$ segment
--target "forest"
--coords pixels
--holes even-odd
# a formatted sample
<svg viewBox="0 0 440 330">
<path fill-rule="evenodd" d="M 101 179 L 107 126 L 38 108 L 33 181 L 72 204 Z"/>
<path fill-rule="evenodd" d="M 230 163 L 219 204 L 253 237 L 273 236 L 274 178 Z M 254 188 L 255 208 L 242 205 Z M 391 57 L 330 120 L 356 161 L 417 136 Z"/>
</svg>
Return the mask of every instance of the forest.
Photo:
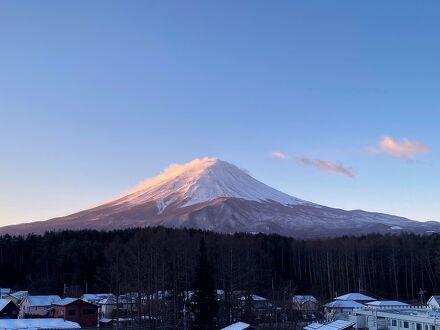
<svg viewBox="0 0 440 330">
<path fill-rule="evenodd" d="M 230 292 L 241 290 L 265 296 L 274 300 L 297 294 L 312 294 L 325 303 L 337 295 L 362 289 L 379 297 L 418 303 L 420 289 L 426 290 L 426 296 L 439 293 L 440 275 L 440 235 L 435 234 L 422 236 L 412 234 L 390 235 L 373 235 L 312 240 L 302 240 L 274 235 L 252 234 L 240 234 L 228 235 L 202 231 L 156 227 L 150 228 L 109 231 L 67 231 L 47 233 L 43 236 L 12 237 L 7 235 L 0 237 L 0 286 L 29 291 L 34 294 L 62 294 L 65 286 L 79 286 L 83 292 L 143 292 L 152 293 L 163 290 L 178 292 L 193 289 L 199 248 L 202 237 L 206 243 L 206 249 L 215 287 Z"/>
</svg>

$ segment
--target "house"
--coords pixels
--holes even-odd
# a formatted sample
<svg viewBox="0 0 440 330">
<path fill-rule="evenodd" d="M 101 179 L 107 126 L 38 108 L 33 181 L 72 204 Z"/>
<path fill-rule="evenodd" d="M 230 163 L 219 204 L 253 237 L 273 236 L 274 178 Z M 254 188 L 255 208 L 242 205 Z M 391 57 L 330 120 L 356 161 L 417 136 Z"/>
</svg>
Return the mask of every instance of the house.
<svg viewBox="0 0 440 330">
<path fill-rule="evenodd" d="M 314 296 L 310 295 L 294 295 L 292 299 L 292 305 L 294 310 L 296 310 L 304 312 L 311 312 L 319 310 L 319 305 L 317 300 Z"/>
<path fill-rule="evenodd" d="M 16 304 L 11 301 L 7 299 L 0 299 L 0 319 L 17 319 L 18 317 L 19 312 L 19 308 Z"/>
<path fill-rule="evenodd" d="M 350 301 L 354 301 L 360 303 L 365 303 L 377 300 L 377 299 L 370 297 L 360 293 L 349 293 L 335 298 L 335 300 Z"/>
<path fill-rule="evenodd" d="M 261 309 L 266 308 L 272 308 L 272 304 L 268 299 L 261 296 L 256 295 L 252 294 L 252 295 L 245 296 L 241 296 L 239 299 L 241 303 L 241 304 L 243 307 L 248 299 L 249 299 L 252 301 L 253 307 L 258 309 L 261 308 Z"/>
<path fill-rule="evenodd" d="M 60 318 L 65 320 L 74 322 L 78 323 L 82 327 L 93 327 L 97 326 L 98 322 L 98 306 L 89 302 L 87 302 L 78 298 L 64 298 L 52 304 L 52 316 L 55 318 Z"/>
<path fill-rule="evenodd" d="M 110 293 L 103 293 L 99 294 L 85 294 L 80 298 L 83 300 L 94 304 L 98 306 L 98 312 L 99 318 L 112 318 L 113 312 L 117 307 L 116 300 L 116 296 Z"/>
<path fill-rule="evenodd" d="M 8 295 L 7 295 L 6 299 L 8 299 L 15 303 L 18 306 L 20 306 L 21 303 L 24 298 L 28 295 L 28 291 L 17 291 L 12 293 L 11 293 Z"/>
<path fill-rule="evenodd" d="M 2 299 L 7 298 L 5 297 L 11 293 L 11 289 L 9 288 L 0 288 L 0 299 Z"/>
<path fill-rule="evenodd" d="M 107 298 L 112 297 L 117 298 L 111 293 L 98 293 L 94 294 L 84 294 L 79 298 L 81 299 L 88 302 L 92 303 L 96 303 L 101 300 Z"/>
<path fill-rule="evenodd" d="M 237 318 L 239 319 L 247 313 L 251 311 L 257 321 L 261 322 L 272 319 L 276 313 L 278 314 L 281 310 L 278 308 L 274 308 L 273 304 L 267 299 L 261 296 L 252 294 L 252 295 L 241 296 L 239 299 L 239 308 L 238 313 L 236 313 Z"/>
<path fill-rule="evenodd" d="M 438 295 L 433 295 L 435 296 L 431 296 L 427 303 L 428 307 L 432 308 L 433 309 L 439 309 L 440 307 L 440 296 Z"/>
<path fill-rule="evenodd" d="M 249 324 L 242 322 L 237 322 L 221 329 L 222 330 L 239 330 L 256 329 L 253 327 Z"/>
<path fill-rule="evenodd" d="M 308 325 L 303 328 L 305 330 L 350 330 L 354 328 L 355 323 L 347 321 L 342 320 L 339 320 L 325 324 L 317 323 L 315 322 Z"/>
<path fill-rule="evenodd" d="M 333 320 L 336 316 L 336 318 L 340 318 L 342 313 L 343 314 L 349 314 L 354 311 L 352 310 L 366 308 L 366 306 L 362 304 L 355 301 L 347 300 L 334 300 L 334 301 L 324 305 L 325 308 L 328 313 L 327 314 L 327 320 Z"/>
<path fill-rule="evenodd" d="M 44 317 L 48 317 L 52 304 L 62 299 L 57 295 L 49 295 L 41 296 L 27 295 L 21 303 L 20 308 L 20 315 L 19 313 L 20 318 Z"/>
<path fill-rule="evenodd" d="M 62 320 L 63 319 L 43 318 L 38 319 L 0 319 L 0 330 L 18 330 L 55 329 L 76 329 L 80 328 L 80 325 L 74 322 Z"/>
</svg>

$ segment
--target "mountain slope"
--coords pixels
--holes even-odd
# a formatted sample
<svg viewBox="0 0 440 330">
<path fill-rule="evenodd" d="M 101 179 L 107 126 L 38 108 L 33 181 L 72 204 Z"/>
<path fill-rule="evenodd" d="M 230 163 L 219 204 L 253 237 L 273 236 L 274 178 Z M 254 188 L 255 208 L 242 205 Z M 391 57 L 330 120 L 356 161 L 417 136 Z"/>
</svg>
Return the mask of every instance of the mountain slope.
<svg viewBox="0 0 440 330">
<path fill-rule="evenodd" d="M 346 211 L 314 204 L 288 195 L 263 184 L 232 164 L 213 158 L 195 159 L 188 164 L 171 166 L 158 176 L 142 183 L 128 194 L 94 208 L 64 217 L 38 222 L 4 227 L 0 228 L 0 233 L 25 234 L 30 232 L 41 233 L 50 230 L 90 228 L 105 230 L 123 228 L 151 226 L 164 226 L 178 228 L 196 228 L 228 233 L 241 232 L 254 232 L 275 233 L 298 237 L 319 237 L 369 233 L 373 232 L 392 233 L 403 231 L 422 233 L 433 231 L 440 231 L 440 224 L 435 222 L 422 223 L 400 217 L 357 210 L 353 211 Z"/>
</svg>

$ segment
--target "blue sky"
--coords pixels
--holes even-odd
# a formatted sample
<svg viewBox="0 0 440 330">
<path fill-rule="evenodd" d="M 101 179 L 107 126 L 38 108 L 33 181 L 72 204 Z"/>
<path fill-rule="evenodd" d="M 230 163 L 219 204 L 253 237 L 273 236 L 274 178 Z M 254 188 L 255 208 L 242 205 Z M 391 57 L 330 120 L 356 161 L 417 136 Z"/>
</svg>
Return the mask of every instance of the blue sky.
<svg viewBox="0 0 440 330">
<path fill-rule="evenodd" d="M 186 162 L 196 157 L 215 156 L 246 169 L 259 180 L 297 197 L 345 209 L 363 209 L 401 215 L 420 220 L 440 220 L 440 129 L 440 76 L 439 1 L 133 1 L 0 1 L 0 225 L 44 219 L 77 211 L 118 195 L 147 177 L 154 176 L 171 163 Z M 285 160 L 270 155 L 273 151 L 283 153 Z"/>
</svg>

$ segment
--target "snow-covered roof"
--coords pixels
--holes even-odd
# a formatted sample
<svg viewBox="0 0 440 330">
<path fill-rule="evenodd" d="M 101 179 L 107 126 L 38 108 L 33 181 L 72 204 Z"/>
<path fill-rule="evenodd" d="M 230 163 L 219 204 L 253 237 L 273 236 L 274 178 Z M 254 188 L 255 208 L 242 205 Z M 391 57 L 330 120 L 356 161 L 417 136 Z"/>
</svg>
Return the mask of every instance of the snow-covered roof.
<svg viewBox="0 0 440 330">
<path fill-rule="evenodd" d="M 335 300 L 344 300 L 361 301 L 373 301 L 377 300 L 373 298 L 360 293 L 349 293 L 335 298 Z"/>
<path fill-rule="evenodd" d="M 2 330 L 6 329 L 11 330 L 18 329 L 22 330 L 29 329 L 72 329 L 81 328 L 79 324 L 75 322 L 67 321 L 62 320 L 64 319 L 56 318 L 43 318 L 41 319 L 0 319 L 0 329 Z"/>
<path fill-rule="evenodd" d="M 0 299 L 0 311 L 4 309 L 11 301 L 7 299 Z"/>
<path fill-rule="evenodd" d="M 113 321 L 113 319 L 107 318 L 103 318 L 99 319 L 99 322 L 102 323 L 109 323 Z"/>
<path fill-rule="evenodd" d="M 12 293 L 9 295 L 19 300 L 23 299 L 27 294 L 28 296 L 28 291 L 17 291 Z"/>
<path fill-rule="evenodd" d="M 371 306 L 409 306 L 407 305 L 409 304 L 398 301 L 372 301 L 374 302 L 370 302 L 366 303 L 366 305 Z"/>
<path fill-rule="evenodd" d="M 310 295 L 296 295 L 294 296 L 293 297 L 293 302 L 299 304 L 303 304 L 308 301 L 316 303 L 317 301 L 317 300 L 314 296 Z"/>
<path fill-rule="evenodd" d="M 51 306 L 52 304 L 61 300 L 60 296 L 56 295 L 52 295 L 36 296 L 30 295 L 25 299 L 29 302 L 29 306 Z"/>
<path fill-rule="evenodd" d="M 318 330 L 316 329 L 323 330 L 341 330 L 345 329 L 354 325 L 354 323 L 348 321 L 342 320 L 338 320 L 327 324 L 313 323 L 309 324 L 302 329 L 309 330 Z"/>
<path fill-rule="evenodd" d="M 97 304 L 104 305 L 112 305 L 116 304 L 116 297 L 110 296 L 108 297 L 107 297 L 103 299 L 96 302 Z"/>
<path fill-rule="evenodd" d="M 327 304 L 323 306 L 326 306 L 324 307 L 337 308 L 362 308 L 366 306 L 362 304 L 355 301 L 347 300 L 336 300 Z"/>
<path fill-rule="evenodd" d="M 55 305 L 62 306 L 66 306 L 80 299 L 76 298 L 67 297 L 67 298 L 62 299 L 52 304 Z"/>
<path fill-rule="evenodd" d="M 111 297 L 116 297 L 112 294 L 110 293 L 96 293 L 91 294 L 83 294 L 81 298 L 82 299 L 86 301 L 93 302 L 98 302 L 104 299 Z"/>
<path fill-rule="evenodd" d="M 221 329 L 222 330 L 241 330 L 246 329 L 251 326 L 249 324 L 242 322 L 237 322 L 233 324 Z"/>
<path fill-rule="evenodd" d="M 267 299 L 261 296 L 255 295 L 250 295 L 251 299 L 254 301 L 267 301 Z M 239 298 L 241 299 L 239 300 L 246 300 L 248 296 L 243 296 Z"/>
<path fill-rule="evenodd" d="M 0 294 L 8 294 L 12 291 L 11 290 L 10 288 L 0 288 Z"/>
<path fill-rule="evenodd" d="M 432 296 L 431 296 L 427 303 L 429 304 L 432 300 L 434 300 L 438 303 L 440 303 L 440 295 L 434 295 Z"/>
</svg>

